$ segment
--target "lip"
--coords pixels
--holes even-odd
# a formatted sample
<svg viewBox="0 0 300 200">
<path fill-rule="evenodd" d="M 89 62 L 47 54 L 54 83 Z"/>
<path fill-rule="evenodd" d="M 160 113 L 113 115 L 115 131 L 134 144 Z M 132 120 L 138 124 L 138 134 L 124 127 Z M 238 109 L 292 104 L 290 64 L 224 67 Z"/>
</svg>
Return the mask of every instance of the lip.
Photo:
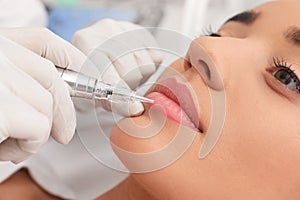
<svg viewBox="0 0 300 200">
<path fill-rule="evenodd" d="M 196 129 L 202 133 L 203 133 L 203 128 L 197 108 L 195 101 L 192 95 L 191 89 L 185 84 L 177 81 L 178 80 L 174 77 L 170 78 L 164 79 L 158 82 L 153 88 L 153 90 L 149 91 L 147 97 L 149 94 L 151 98 L 151 93 L 155 93 L 155 92 L 159 93 L 163 95 L 170 100 L 176 103 L 183 111 L 187 116 L 191 122 L 194 126 L 194 129 Z M 184 122 L 183 125 L 185 125 Z"/>
</svg>

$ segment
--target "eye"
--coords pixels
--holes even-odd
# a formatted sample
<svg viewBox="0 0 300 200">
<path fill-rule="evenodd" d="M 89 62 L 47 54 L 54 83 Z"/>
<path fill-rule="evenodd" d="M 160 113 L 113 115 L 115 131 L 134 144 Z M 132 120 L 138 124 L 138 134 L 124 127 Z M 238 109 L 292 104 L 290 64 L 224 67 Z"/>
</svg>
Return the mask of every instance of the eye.
<svg viewBox="0 0 300 200">
<path fill-rule="evenodd" d="M 205 27 L 204 27 L 200 35 L 198 36 L 200 37 L 204 36 L 217 37 L 221 37 L 221 35 L 217 33 L 216 29 L 215 29 L 210 25 Z"/>
<path fill-rule="evenodd" d="M 213 37 L 221 37 L 221 35 L 217 33 L 212 33 L 208 36 Z"/>
<path fill-rule="evenodd" d="M 289 88 L 296 91 L 300 93 L 300 83 L 299 79 L 292 68 L 292 64 L 288 66 L 286 62 L 283 61 L 285 60 L 280 60 L 276 58 L 273 59 L 275 67 L 271 72 L 274 77 L 283 84 Z"/>
</svg>

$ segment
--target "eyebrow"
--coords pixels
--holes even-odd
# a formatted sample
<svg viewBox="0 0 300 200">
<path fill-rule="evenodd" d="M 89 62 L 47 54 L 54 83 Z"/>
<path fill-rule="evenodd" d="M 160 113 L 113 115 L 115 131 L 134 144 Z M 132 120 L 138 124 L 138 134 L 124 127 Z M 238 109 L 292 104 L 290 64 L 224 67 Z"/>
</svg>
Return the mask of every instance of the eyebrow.
<svg viewBox="0 0 300 200">
<path fill-rule="evenodd" d="M 248 10 L 250 11 L 246 11 L 238 14 L 234 16 L 227 20 L 224 24 L 228 23 L 229 22 L 239 22 L 243 24 L 248 25 L 252 24 L 257 19 L 260 14 L 261 13 L 256 12 L 252 10 Z"/>
<path fill-rule="evenodd" d="M 284 33 L 286 39 L 296 45 L 300 47 L 300 29 L 299 27 L 291 26 L 293 27 L 289 27 L 285 33 L 285 35 Z"/>
<path fill-rule="evenodd" d="M 246 25 L 250 25 L 255 22 L 255 20 L 259 17 L 260 13 L 252 10 L 250 10 L 238 14 L 234 16 L 227 20 L 224 24 L 228 23 L 229 22 L 238 22 Z M 300 47 L 300 27 L 290 26 L 284 33 L 285 39 L 294 44 Z"/>
</svg>

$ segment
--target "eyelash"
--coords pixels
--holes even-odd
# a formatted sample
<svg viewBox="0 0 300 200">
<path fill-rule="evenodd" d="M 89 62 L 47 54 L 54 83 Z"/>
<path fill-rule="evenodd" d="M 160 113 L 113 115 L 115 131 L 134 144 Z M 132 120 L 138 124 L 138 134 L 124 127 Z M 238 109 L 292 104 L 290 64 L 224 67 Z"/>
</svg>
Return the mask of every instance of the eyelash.
<svg viewBox="0 0 300 200">
<path fill-rule="evenodd" d="M 280 59 L 276 57 L 274 57 L 273 60 L 274 64 L 277 69 L 272 72 L 272 76 L 283 84 L 290 88 L 291 89 L 297 91 L 299 94 L 300 92 L 300 82 L 298 76 L 297 76 L 292 68 L 292 65 L 287 65 L 287 63 L 284 59 Z M 294 88 L 289 87 L 289 86 L 287 85 L 291 83 L 286 84 L 282 82 L 277 78 L 275 76 L 278 71 L 279 73 L 279 70 L 283 70 L 291 76 L 291 79 L 293 79 L 295 84 Z M 213 27 L 211 25 L 206 27 L 202 30 L 202 33 L 198 36 L 200 37 L 204 36 L 217 37 L 222 37 L 221 35 L 217 33 L 216 29 L 213 29 Z"/>
<path fill-rule="evenodd" d="M 280 59 L 275 57 L 273 59 L 274 64 L 277 69 L 272 72 L 272 74 L 276 79 L 275 75 L 279 70 L 283 70 L 288 73 L 295 82 L 296 83 L 296 87 L 297 88 L 293 89 L 300 93 L 300 82 L 298 76 L 297 76 L 292 68 L 292 65 L 287 65 L 287 61 L 286 63 L 284 59 Z"/>
<path fill-rule="evenodd" d="M 211 25 L 204 27 L 201 32 L 198 36 L 199 37 L 207 36 L 214 37 L 221 37 L 221 35 L 217 33 L 216 29 Z"/>
</svg>

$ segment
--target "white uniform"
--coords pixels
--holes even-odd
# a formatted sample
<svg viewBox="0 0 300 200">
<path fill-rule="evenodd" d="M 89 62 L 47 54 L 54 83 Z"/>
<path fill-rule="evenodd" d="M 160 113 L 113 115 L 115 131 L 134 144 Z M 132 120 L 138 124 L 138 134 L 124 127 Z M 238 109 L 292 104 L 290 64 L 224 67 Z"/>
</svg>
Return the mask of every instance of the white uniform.
<svg viewBox="0 0 300 200">
<path fill-rule="evenodd" d="M 52 139 L 36 154 L 32 156 L 27 160 L 17 165 L 15 165 L 10 162 L 0 162 L 0 183 L 6 179 L 12 174 L 21 168 L 26 167 L 29 171 L 31 176 L 40 186 L 51 193 L 64 199 L 74 199 L 87 200 L 94 199 L 114 187 L 128 176 L 128 174 L 114 170 L 102 164 L 98 161 L 86 150 L 79 137 L 77 133 L 68 145 L 63 145 L 59 144 Z M 102 123 L 102 128 L 109 131 L 115 122 L 107 120 L 105 122 L 105 128 Z M 103 118 L 109 119 L 106 115 L 110 114 L 100 108 L 97 111 L 97 115 Z M 87 132 L 98 126 L 98 124 L 91 124 L 88 121 L 79 123 L 86 123 Z M 110 149 L 102 149 L 100 152 L 111 156 L 114 156 Z M 91 137 L 92 133 L 88 138 L 92 141 L 96 138 Z M 101 141 L 97 142 L 99 148 L 101 149 Z M 110 159 L 118 159 L 113 157 Z"/>
<path fill-rule="evenodd" d="M 50 193 L 64 199 L 81 199 L 79 200 L 92 199 L 98 197 L 115 186 L 127 177 L 127 173 L 117 171 L 102 164 L 92 155 L 85 148 L 77 133 L 68 145 L 62 145 L 50 138 L 48 142 L 37 153 L 21 163 L 15 165 L 10 162 L 0 162 L 0 183 L 4 181 L 21 168 L 27 168 L 32 178 L 43 188 Z M 19 27 L 46 26 L 47 14 L 41 2 L 37 0 L 23 0 L 21 3 L 16 0 L 8 0 L 4 1 L 0 1 L 0 7 L 10 12 L 0 12 L 0 27 Z M 77 122 L 85 125 L 80 133 L 87 133 L 90 135 L 85 138 L 85 142 L 90 141 L 97 141 L 97 152 L 101 153 L 107 160 L 120 164 L 120 162 L 111 149 L 107 147 L 107 141 L 98 140 L 97 131 L 98 124 L 86 117 L 87 120 Z M 101 128 L 104 130 L 105 134 L 109 134 L 112 127 L 115 122 L 111 117 L 107 116 L 111 114 L 98 107 L 97 114 L 101 120 Z M 124 65 L 133 67 L 134 58 L 130 64 L 124 62 Z M 111 21 L 107 21 L 103 24 L 110 27 L 110 23 L 116 23 Z M 150 71 L 142 74 L 148 76 Z M 85 31 L 83 35 L 79 34 L 78 37 L 84 37 Z M 41 21 L 33 19 L 44 19 Z M 104 27 L 99 30 L 106 30 Z M 123 30 L 118 27 L 118 31 Z M 31 15 L 32 11 L 36 14 Z M 123 24 L 126 28 L 127 23 Z M 156 57 L 159 61 L 162 59 Z M 150 58 L 148 61 L 153 62 Z M 128 26 L 133 27 L 129 23 Z M 132 59 L 135 56 L 131 55 Z M 124 169 L 126 167 L 120 166 Z"/>
</svg>

